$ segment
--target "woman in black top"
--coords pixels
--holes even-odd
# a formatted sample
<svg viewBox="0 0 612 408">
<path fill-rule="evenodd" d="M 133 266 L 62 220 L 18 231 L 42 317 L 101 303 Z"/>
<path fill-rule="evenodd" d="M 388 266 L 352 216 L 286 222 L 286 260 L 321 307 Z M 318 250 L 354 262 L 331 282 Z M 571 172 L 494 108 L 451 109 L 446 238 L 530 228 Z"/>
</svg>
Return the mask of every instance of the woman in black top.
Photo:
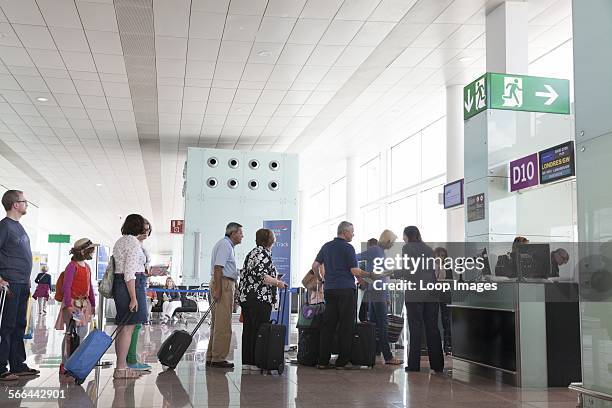
<svg viewBox="0 0 612 408">
<path fill-rule="evenodd" d="M 33 295 L 33 299 L 38 300 L 38 306 L 39 314 L 46 314 L 46 304 L 49 297 L 49 293 L 51 286 L 51 276 L 48 272 L 48 267 L 45 265 L 41 265 L 41 271 L 36 277 L 35 281 L 38 285 Z"/>
<path fill-rule="evenodd" d="M 258 370 L 255 364 L 255 344 L 258 330 L 260 325 L 269 321 L 271 309 L 277 298 L 276 288 L 285 288 L 287 284 L 276 278 L 277 274 L 276 269 L 272 261 L 271 248 L 275 241 L 275 237 L 273 231 L 269 229 L 259 229 L 256 233 L 256 247 L 246 256 L 243 268 L 240 273 L 237 297 L 242 309 L 243 318 L 242 347 L 242 358 L 243 370 Z"/>
<path fill-rule="evenodd" d="M 418 290 L 407 290 L 405 294 L 406 310 L 410 336 L 410 344 L 408 358 L 408 364 L 404 371 L 420 371 L 422 333 L 424 328 L 426 339 L 431 369 L 437 373 L 443 373 L 444 359 L 442 351 L 441 337 L 438 325 L 438 312 L 439 306 L 437 294 Z M 402 254 L 411 258 L 433 258 L 434 254 L 432 249 L 422 241 L 419 229 L 415 226 L 409 226 L 404 229 L 403 237 L 406 244 L 402 247 Z M 435 269 L 426 264 L 429 262 L 422 261 L 426 265 L 421 264 L 415 271 L 411 271 L 407 278 L 408 280 L 416 283 L 416 287 L 420 289 L 421 281 L 424 284 L 436 282 Z"/>
</svg>

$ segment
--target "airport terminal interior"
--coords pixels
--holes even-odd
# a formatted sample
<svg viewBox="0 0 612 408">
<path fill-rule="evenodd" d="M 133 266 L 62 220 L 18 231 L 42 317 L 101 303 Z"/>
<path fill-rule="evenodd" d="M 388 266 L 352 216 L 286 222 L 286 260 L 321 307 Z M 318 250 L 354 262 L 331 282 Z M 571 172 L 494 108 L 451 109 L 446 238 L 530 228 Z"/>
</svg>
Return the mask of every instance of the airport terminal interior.
<svg viewBox="0 0 612 408">
<path fill-rule="evenodd" d="M 0 221 L 0 407 L 462 407 L 529 408 L 612 407 L 612 193 L 607 183 L 612 170 L 612 0 L 0 0 L 0 191 L 6 217 Z"/>
</svg>

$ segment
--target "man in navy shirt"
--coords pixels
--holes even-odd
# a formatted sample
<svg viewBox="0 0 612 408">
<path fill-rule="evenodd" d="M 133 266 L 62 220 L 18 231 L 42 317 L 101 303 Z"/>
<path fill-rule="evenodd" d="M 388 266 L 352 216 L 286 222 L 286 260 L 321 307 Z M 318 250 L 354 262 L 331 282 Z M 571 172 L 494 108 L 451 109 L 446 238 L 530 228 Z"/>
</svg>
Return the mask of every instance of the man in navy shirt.
<svg viewBox="0 0 612 408">
<path fill-rule="evenodd" d="M 32 268 L 32 256 L 29 238 L 19 220 L 27 211 L 28 203 L 22 191 L 14 190 L 9 190 L 4 193 L 1 201 L 7 213 L 7 217 L 0 221 L 0 286 L 3 290 L 7 290 L 0 329 L 0 382 L 18 381 L 20 377 L 37 376 L 40 372 L 25 365 L 26 355 L 23 338 L 26 326 L 26 313 L 30 290 L 30 276 Z M 10 364 L 10 372 L 6 367 Z"/>
<path fill-rule="evenodd" d="M 325 269 L 325 287 L 324 294 L 326 306 L 323 318 L 323 325 L 320 338 L 320 351 L 318 369 L 330 368 L 329 362 L 331 355 L 332 342 L 337 327 L 338 337 L 338 348 L 339 354 L 336 364 L 336 368 L 343 368 L 349 363 L 356 311 L 355 287 L 355 277 L 367 277 L 371 275 L 361 270 L 358 266 L 355 249 L 348 243 L 352 241 L 354 234 L 354 227 L 350 222 L 344 221 L 339 224 L 337 231 L 337 237 L 333 240 L 324 244 L 313 263 L 312 268 L 316 275 L 320 276 L 319 266 L 324 265 Z"/>
</svg>

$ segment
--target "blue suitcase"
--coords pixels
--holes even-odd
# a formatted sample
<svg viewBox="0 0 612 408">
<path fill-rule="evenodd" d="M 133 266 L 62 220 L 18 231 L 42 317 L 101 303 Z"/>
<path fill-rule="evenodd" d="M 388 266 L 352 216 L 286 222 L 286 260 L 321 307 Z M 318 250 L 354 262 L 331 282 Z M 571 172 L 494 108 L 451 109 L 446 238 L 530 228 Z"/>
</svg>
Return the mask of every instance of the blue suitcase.
<svg viewBox="0 0 612 408">
<path fill-rule="evenodd" d="M 66 374 L 74 378 L 77 384 L 82 384 L 111 345 L 116 337 L 115 335 L 118 329 L 122 328 L 124 321 L 109 335 L 101 330 L 96 330 L 92 331 L 65 362 L 64 367 Z M 124 320 L 127 321 L 129 313 Z"/>
</svg>

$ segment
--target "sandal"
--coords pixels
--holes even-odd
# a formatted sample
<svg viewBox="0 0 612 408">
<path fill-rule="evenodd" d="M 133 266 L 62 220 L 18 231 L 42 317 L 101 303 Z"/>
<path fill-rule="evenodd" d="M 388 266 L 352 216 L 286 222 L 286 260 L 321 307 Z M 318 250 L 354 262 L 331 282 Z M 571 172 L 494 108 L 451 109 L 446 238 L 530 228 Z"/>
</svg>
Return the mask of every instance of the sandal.
<svg viewBox="0 0 612 408">
<path fill-rule="evenodd" d="M 114 371 L 113 376 L 114 379 L 136 379 L 140 378 L 140 373 L 131 369 L 127 368 L 121 369 L 116 368 Z"/>
<path fill-rule="evenodd" d="M 388 361 L 385 361 L 385 364 L 388 365 L 402 365 L 404 361 L 397 358 L 394 358 Z"/>
</svg>

